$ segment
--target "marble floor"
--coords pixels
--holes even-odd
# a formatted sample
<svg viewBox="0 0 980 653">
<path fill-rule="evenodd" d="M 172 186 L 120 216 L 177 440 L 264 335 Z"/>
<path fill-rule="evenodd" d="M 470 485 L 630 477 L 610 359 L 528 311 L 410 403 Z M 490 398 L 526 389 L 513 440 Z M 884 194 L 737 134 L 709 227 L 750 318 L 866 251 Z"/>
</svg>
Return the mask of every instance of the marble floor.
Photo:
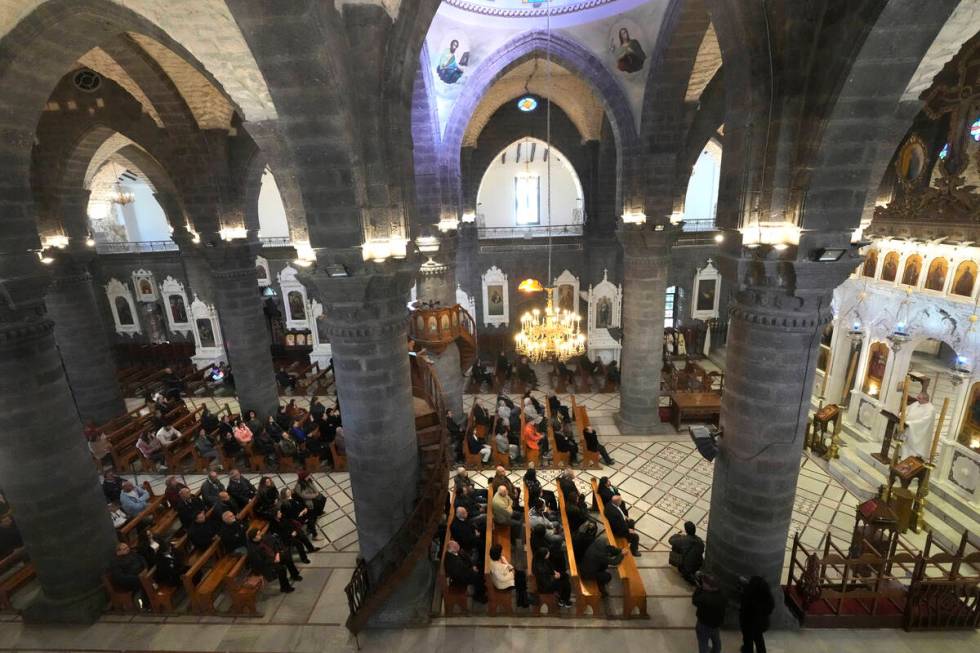
<svg viewBox="0 0 980 653">
<path fill-rule="evenodd" d="M 667 538 L 689 520 L 707 530 L 712 467 L 698 455 L 686 435 L 620 436 L 612 417 L 620 402 L 617 394 L 577 394 L 576 401 L 587 408 L 591 420 L 616 462 L 613 466 L 579 472 L 577 479 L 584 490 L 592 476 L 608 476 L 632 506 L 644 555 L 637 559 L 648 595 L 649 620 L 588 619 L 472 616 L 447 618 L 438 616 L 426 627 L 363 633 L 356 642 L 343 627 L 348 612 L 344 588 L 354 568 L 358 549 L 349 476 L 344 473 L 321 473 L 314 477 L 329 501 L 319 524 L 321 551 L 310 555 L 312 564 L 301 566 L 304 578 L 290 596 L 279 595 L 274 583 L 264 589 L 259 601 L 260 617 L 129 614 L 107 614 L 91 627 L 26 626 L 15 613 L 0 613 L 0 651 L 336 651 L 360 649 L 367 651 L 518 651 L 522 650 L 581 651 L 599 650 L 680 652 L 696 650 L 689 587 L 667 563 Z M 907 633 L 896 630 L 804 630 L 769 634 L 769 651 L 896 653 L 939 650 L 952 653 L 980 650 L 978 633 Z M 826 533 L 848 539 L 857 500 L 816 464 L 804 456 L 793 517 L 793 528 L 809 546 L 818 546 Z M 728 631 L 723 636 L 725 650 L 736 650 L 740 643 L 737 631 Z M 272 474 L 278 486 L 294 483 L 295 474 Z M 547 489 L 557 472 L 542 469 L 539 476 Z M 163 476 L 140 476 L 162 492 Z M 201 475 L 184 477 L 189 486 L 195 489 L 204 479 Z M 22 605 L 32 597 L 30 591 L 17 594 L 15 604 Z M 478 484 L 485 484 L 490 472 L 472 473 Z M 489 406 L 495 397 L 481 394 L 478 398 Z M 518 482 L 522 470 L 510 475 Z M 466 396 L 467 409 L 475 397 Z M 219 600 L 219 612 L 227 607 Z"/>
</svg>

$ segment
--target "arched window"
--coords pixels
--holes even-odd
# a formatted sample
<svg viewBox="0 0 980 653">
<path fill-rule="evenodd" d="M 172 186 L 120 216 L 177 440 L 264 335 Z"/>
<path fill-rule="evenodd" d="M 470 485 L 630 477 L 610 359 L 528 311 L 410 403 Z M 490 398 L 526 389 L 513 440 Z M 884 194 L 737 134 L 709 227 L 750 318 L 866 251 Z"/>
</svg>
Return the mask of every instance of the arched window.
<svg viewBox="0 0 980 653">
<path fill-rule="evenodd" d="M 863 276 L 865 277 L 874 278 L 876 273 L 878 261 L 878 251 L 874 249 L 870 249 L 863 264 Z"/>
<path fill-rule="evenodd" d="M 706 145 L 694 166 L 688 183 L 684 206 L 683 227 L 684 232 L 709 231 L 714 230 L 720 175 L 720 168 L 722 156 L 722 148 L 715 140 L 711 140 Z"/>
<path fill-rule="evenodd" d="M 922 256 L 915 254 L 908 257 L 905 263 L 901 283 L 910 286 L 917 287 L 922 267 Z"/>
<path fill-rule="evenodd" d="M 973 261 L 962 261 L 956 269 L 951 288 L 951 293 L 956 295 L 968 297 L 972 296 L 975 282 L 977 277 L 977 264 Z"/>
<path fill-rule="evenodd" d="M 864 382 L 862 386 L 862 392 L 872 397 L 879 397 L 888 360 L 889 352 L 887 344 L 880 342 L 876 342 L 871 345 Z"/>
<path fill-rule="evenodd" d="M 929 267 L 924 286 L 925 289 L 942 292 L 944 290 L 949 266 L 948 262 L 945 258 L 939 257 L 931 262 Z"/>
<path fill-rule="evenodd" d="M 900 255 L 896 252 L 889 252 L 885 257 L 882 268 L 881 277 L 880 277 L 882 281 L 893 282 L 896 280 Z"/>
</svg>

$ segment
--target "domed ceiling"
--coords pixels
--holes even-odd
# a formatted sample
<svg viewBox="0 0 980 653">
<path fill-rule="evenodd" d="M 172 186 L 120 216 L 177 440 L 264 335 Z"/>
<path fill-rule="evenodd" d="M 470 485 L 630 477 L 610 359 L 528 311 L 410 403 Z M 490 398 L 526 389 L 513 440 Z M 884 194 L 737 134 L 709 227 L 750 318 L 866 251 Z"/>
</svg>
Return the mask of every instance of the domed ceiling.
<svg viewBox="0 0 980 653">
<path fill-rule="evenodd" d="M 549 11 L 549 3 L 544 0 L 443 0 L 448 4 L 463 10 L 489 16 L 496 16 L 510 18 L 545 16 Z M 551 0 L 550 5 L 550 12 L 553 16 L 564 15 L 588 9 L 592 9 L 616 2 L 616 0 Z"/>
</svg>

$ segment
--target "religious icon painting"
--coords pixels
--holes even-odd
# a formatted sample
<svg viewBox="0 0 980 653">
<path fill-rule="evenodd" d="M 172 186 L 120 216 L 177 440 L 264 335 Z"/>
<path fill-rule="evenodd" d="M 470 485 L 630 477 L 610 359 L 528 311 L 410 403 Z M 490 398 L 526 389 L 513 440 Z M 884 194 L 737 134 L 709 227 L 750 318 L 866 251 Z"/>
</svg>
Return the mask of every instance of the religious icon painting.
<svg viewBox="0 0 980 653">
<path fill-rule="evenodd" d="M 944 258 L 940 257 L 933 260 L 930 264 L 924 286 L 925 289 L 939 292 L 943 291 L 948 271 L 948 261 Z"/>
<path fill-rule="evenodd" d="M 120 296 L 116 296 L 114 301 L 119 324 L 123 326 L 131 326 L 135 324 L 134 318 L 131 306 L 125 297 Z"/>
<path fill-rule="evenodd" d="M 595 324 L 596 328 L 610 328 L 612 321 L 612 302 L 610 298 L 606 297 L 600 297 L 597 303 L 596 312 L 596 320 Z"/>
<path fill-rule="evenodd" d="M 216 343 L 214 331 L 211 320 L 206 318 L 196 319 L 196 324 L 201 347 L 206 348 L 215 347 Z"/>
<path fill-rule="evenodd" d="M 503 286 L 499 285 L 487 285 L 488 309 L 488 315 L 493 316 L 503 316 L 504 312 L 503 297 Z"/>
<path fill-rule="evenodd" d="M 176 294 L 170 294 L 168 297 L 169 308 L 173 324 L 184 324 L 188 322 L 187 311 L 184 298 L 180 295 Z"/>
<path fill-rule="evenodd" d="M 697 311 L 713 311 L 715 308 L 715 298 L 717 282 L 716 279 L 700 279 L 698 286 L 697 306 L 696 307 Z"/>
<path fill-rule="evenodd" d="M 967 297 L 972 296 L 977 273 L 977 264 L 972 261 L 963 261 L 958 265 L 951 288 L 951 293 L 957 295 Z"/>
<path fill-rule="evenodd" d="M 558 287 L 558 302 L 559 308 L 570 312 L 574 311 L 574 286 L 568 284 L 564 284 Z"/>
<path fill-rule="evenodd" d="M 301 292 L 297 291 L 290 291 L 287 297 L 291 319 L 299 321 L 306 319 L 305 301 Z"/>
<path fill-rule="evenodd" d="M 897 276 L 898 266 L 900 255 L 896 252 L 889 252 L 885 257 L 882 269 L 881 276 L 882 281 L 894 282 Z"/>
<path fill-rule="evenodd" d="M 617 69 L 623 72 L 631 74 L 636 73 L 643 69 L 647 56 L 642 46 L 641 41 L 644 37 L 642 29 L 638 23 L 629 19 L 613 23 L 610 35 L 610 47 L 616 62 Z"/>
<path fill-rule="evenodd" d="M 470 55 L 467 41 L 463 35 L 455 34 L 448 38 L 440 54 L 435 73 L 442 82 L 449 85 L 456 84 L 463 76 L 465 68 L 469 65 Z"/>
<path fill-rule="evenodd" d="M 917 286 L 919 280 L 922 264 L 922 257 L 918 255 L 911 255 L 906 261 L 901 283 L 904 285 L 913 286 Z"/>
</svg>

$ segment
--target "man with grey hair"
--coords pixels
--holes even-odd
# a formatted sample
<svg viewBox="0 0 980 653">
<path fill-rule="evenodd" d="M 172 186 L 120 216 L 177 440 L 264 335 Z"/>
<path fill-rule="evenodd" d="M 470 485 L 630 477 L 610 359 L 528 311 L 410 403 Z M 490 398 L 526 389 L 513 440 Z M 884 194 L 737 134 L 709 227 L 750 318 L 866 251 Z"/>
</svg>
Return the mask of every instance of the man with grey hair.
<svg viewBox="0 0 980 653">
<path fill-rule="evenodd" d="M 444 566 L 445 573 L 450 585 L 456 587 L 462 587 L 473 586 L 473 600 L 480 603 L 487 603 L 486 589 L 483 576 L 476 565 L 471 564 L 464 556 L 460 555 L 460 544 L 451 539 L 447 544 Z"/>
</svg>

